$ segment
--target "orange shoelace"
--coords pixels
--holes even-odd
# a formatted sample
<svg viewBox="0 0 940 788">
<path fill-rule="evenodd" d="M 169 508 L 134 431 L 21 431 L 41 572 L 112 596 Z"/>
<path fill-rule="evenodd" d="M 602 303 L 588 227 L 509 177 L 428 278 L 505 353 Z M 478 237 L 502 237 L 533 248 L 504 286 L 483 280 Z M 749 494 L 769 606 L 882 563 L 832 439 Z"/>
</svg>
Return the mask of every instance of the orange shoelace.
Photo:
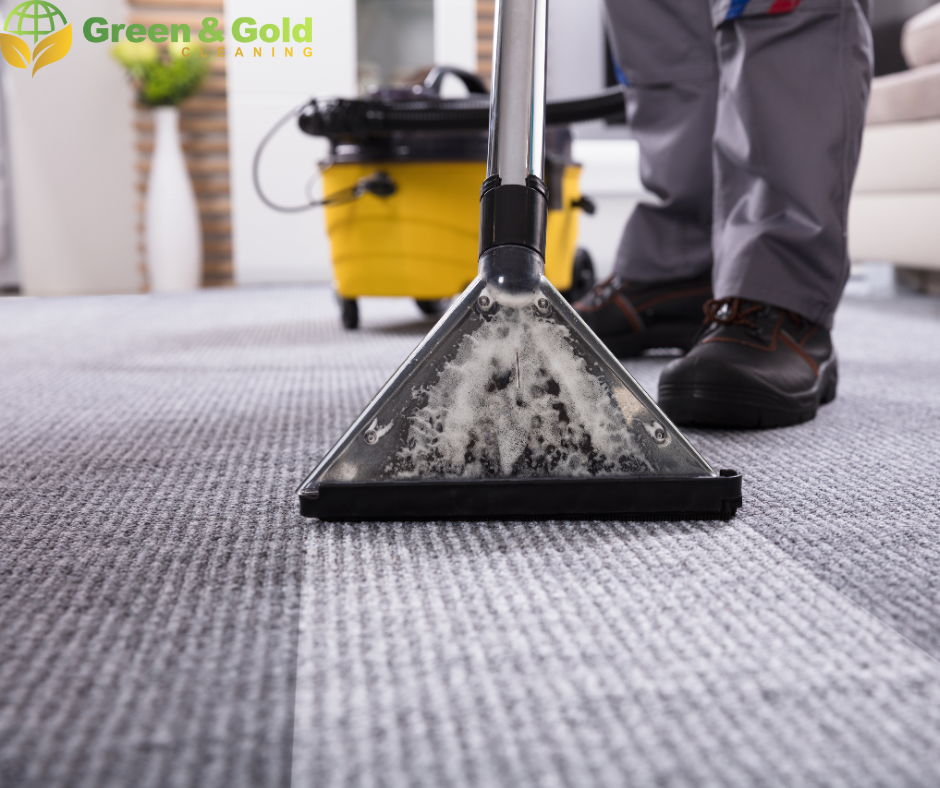
<svg viewBox="0 0 940 788">
<path fill-rule="evenodd" d="M 744 326 L 755 330 L 756 325 L 751 318 L 763 310 L 765 305 L 738 298 L 725 298 L 721 299 L 712 299 L 706 302 L 703 309 L 705 315 L 704 324 L 708 325 L 714 322 L 723 326 Z M 801 316 L 788 310 L 783 310 L 797 326 L 801 326 L 803 322 Z"/>
</svg>

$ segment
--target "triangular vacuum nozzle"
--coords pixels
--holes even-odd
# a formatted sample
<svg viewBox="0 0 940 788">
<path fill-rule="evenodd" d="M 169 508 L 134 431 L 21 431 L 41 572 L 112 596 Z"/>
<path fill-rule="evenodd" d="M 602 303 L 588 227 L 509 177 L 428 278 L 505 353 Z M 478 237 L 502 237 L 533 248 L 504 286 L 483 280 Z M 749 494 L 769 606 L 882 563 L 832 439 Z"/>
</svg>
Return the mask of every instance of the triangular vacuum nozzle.
<svg viewBox="0 0 940 788">
<path fill-rule="evenodd" d="M 482 186 L 480 273 L 299 488 L 302 515 L 328 520 L 541 518 L 730 519 L 741 504 L 741 476 L 733 471 L 716 472 L 671 422 L 543 275 L 547 192 L 541 178 L 544 130 L 545 0 L 500 0 L 497 8 L 488 177 Z"/>
<path fill-rule="evenodd" d="M 450 519 L 593 516 L 712 518 L 730 518 L 741 501 L 741 477 L 717 474 L 670 421 L 546 279 L 541 276 L 530 303 L 516 306 L 504 304 L 483 279 L 477 277 L 299 489 L 302 514 L 323 519 Z"/>
</svg>

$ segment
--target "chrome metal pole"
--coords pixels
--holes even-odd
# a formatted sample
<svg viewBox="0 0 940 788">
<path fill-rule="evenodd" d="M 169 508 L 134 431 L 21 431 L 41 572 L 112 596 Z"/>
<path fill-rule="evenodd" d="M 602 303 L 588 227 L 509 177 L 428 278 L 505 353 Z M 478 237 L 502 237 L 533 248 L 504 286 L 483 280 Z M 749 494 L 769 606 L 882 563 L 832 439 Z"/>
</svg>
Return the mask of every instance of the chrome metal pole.
<svg viewBox="0 0 940 788">
<path fill-rule="evenodd" d="M 509 306 L 523 306 L 537 298 L 544 270 L 548 193 L 544 180 L 546 39 L 547 35 L 547 0 L 497 0 L 494 34 L 493 73 L 487 175 L 481 189 L 480 249 L 479 272 L 486 285 L 485 299 Z"/>
<path fill-rule="evenodd" d="M 499 176 L 502 185 L 525 185 L 527 175 L 533 175 L 542 180 L 544 171 L 546 45 L 547 33 L 547 0 L 497 0 L 494 33 L 491 106 L 487 177 Z"/>
</svg>

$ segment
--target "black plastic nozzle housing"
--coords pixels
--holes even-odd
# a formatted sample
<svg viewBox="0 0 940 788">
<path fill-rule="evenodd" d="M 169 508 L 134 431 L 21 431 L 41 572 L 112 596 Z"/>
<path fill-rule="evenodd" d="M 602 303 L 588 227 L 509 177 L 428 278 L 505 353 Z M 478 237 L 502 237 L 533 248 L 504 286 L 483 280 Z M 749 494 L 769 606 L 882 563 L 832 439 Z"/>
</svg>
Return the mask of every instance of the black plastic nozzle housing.
<svg viewBox="0 0 940 788">
<path fill-rule="evenodd" d="M 539 254 L 544 260 L 546 241 L 546 230 L 549 192 L 543 181 L 535 175 L 527 176 L 525 185 L 513 184 L 503 185 L 499 176 L 495 175 L 484 180 L 481 193 L 480 255 L 494 247 L 504 245 L 515 245 L 528 247 Z"/>
</svg>

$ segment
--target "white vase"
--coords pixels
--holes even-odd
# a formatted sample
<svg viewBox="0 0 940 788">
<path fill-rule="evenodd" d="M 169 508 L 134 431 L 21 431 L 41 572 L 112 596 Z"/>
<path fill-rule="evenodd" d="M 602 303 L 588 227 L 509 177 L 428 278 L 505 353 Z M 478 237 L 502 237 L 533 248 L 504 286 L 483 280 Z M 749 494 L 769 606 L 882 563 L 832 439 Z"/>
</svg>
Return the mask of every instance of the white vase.
<svg viewBox="0 0 940 788">
<path fill-rule="evenodd" d="M 195 289 L 201 285 L 202 245 L 197 203 L 182 150 L 179 129 L 179 111 L 177 107 L 164 106 L 153 109 L 155 142 L 147 188 L 145 215 L 145 240 L 151 291 L 156 292 L 175 292 Z"/>
</svg>

